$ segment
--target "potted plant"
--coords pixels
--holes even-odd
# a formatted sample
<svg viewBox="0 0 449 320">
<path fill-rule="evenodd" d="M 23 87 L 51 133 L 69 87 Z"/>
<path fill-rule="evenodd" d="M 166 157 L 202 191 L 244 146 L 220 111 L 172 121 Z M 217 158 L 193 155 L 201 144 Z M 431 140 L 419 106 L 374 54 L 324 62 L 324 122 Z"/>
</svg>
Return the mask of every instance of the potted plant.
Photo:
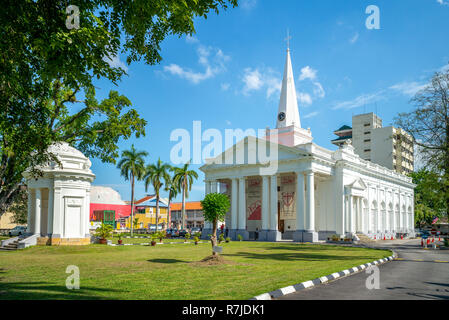
<svg viewBox="0 0 449 320">
<path fill-rule="evenodd" d="M 96 228 L 95 232 L 95 236 L 99 238 L 99 243 L 102 244 L 106 244 L 107 242 L 107 238 L 108 238 L 112 235 L 113 227 L 109 225 L 103 223 L 98 227 Z"/>
<path fill-rule="evenodd" d="M 195 245 L 199 245 L 198 244 L 199 239 L 196 235 L 193 239 L 195 243 Z"/>
<path fill-rule="evenodd" d="M 231 238 L 229 237 L 226 238 L 226 243 L 229 243 L 231 240 Z"/>
<path fill-rule="evenodd" d="M 158 231 L 158 237 L 161 244 L 163 240 L 164 237 L 165 239 L 166 233 L 165 231 L 160 231 L 159 233 Z"/>
<path fill-rule="evenodd" d="M 151 246 L 156 246 L 156 240 L 159 239 L 159 234 L 156 232 L 155 232 L 151 234 Z"/>
<path fill-rule="evenodd" d="M 189 240 L 191 236 L 190 233 L 187 232 L 185 235 L 185 239 L 187 243 L 188 241 Z"/>
<path fill-rule="evenodd" d="M 119 245 L 123 244 L 122 235 L 120 232 L 118 235 L 118 243 Z"/>
</svg>

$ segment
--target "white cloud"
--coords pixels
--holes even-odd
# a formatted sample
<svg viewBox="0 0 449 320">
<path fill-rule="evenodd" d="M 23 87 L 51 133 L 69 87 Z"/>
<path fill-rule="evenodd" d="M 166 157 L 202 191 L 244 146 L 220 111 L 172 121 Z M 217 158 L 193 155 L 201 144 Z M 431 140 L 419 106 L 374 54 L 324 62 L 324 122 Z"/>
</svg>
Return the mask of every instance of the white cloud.
<svg viewBox="0 0 449 320">
<path fill-rule="evenodd" d="M 311 94 L 301 92 L 297 92 L 297 96 L 299 101 L 300 101 L 301 105 L 307 106 L 311 105 L 313 101 L 311 96 L 309 95 Z"/>
<path fill-rule="evenodd" d="M 232 125 L 231 121 L 227 120 L 226 121 L 227 126 L 228 125 Z"/>
<path fill-rule="evenodd" d="M 277 92 L 280 92 L 281 88 L 281 81 L 274 73 L 271 69 L 263 70 L 247 68 L 244 70 L 244 74 L 242 78 L 244 85 L 242 92 L 243 94 L 248 95 L 252 92 L 264 89 L 266 90 L 266 97 L 269 98 Z"/>
<path fill-rule="evenodd" d="M 317 71 L 313 69 L 309 66 L 308 66 L 301 68 L 301 73 L 299 77 L 299 80 L 302 81 L 307 79 L 314 80 L 316 79 L 316 75 Z"/>
<path fill-rule="evenodd" d="M 315 87 L 313 90 L 314 94 L 314 95 L 320 98 L 324 98 L 325 96 L 325 92 L 322 86 L 319 82 L 315 82 L 313 83 Z"/>
<path fill-rule="evenodd" d="M 120 68 L 122 69 L 126 72 L 128 72 L 128 67 L 124 62 L 120 60 L 120 58 L 116 55 L 117 56 L 112 56 L 112 58 L 106 57 L 106 56 L 102 59 L 106 62 L 112 67 L 116 68 Z"/>
<path fill-rule="evenodd" d="M 201 65 L 206 69 L 202 72 L 197 72 L 190 69 L 184 68 L 176 64 L 172 64 L 164 67 L 164 71 L 188 80 L 189 81 L 197 85 L 200 82 L 213 77 L 222 72 L 226 70 L 225 64 L 230 58 L 223 53 L 221 49 L 215 48 L 207 47 L 200 45 L 197 50 L 199 64 Z"/>
<path fill-rule="evenodd" d="M 226 91 L 230 88 L 230 84 L 228 83 L 222 83 L 221 85 L 221 89 L 222 91 Z"/>
<path fill-rule="evenodd" d="M 373 103 L 383 99 L 383 97 L 380 92 L 379 93 L 369 94 L 364 94 L 359 96 L 352 100 L 337 103 L 332 109 L 335 110 L 343 109 L 347 110 L 359 107 L 364 105 L 367 104 Z"/>
<path fill-rule="evenodd" d="M 414 81 L 412 82 L 404 82 L 396 84 L 388 88 L 397 91 L 404 95 L 411 96 L 413 96 L 418 92 L 423 89 L 428 85 L 426 84 L 419 83 Z"/>
<path fill-rule="evenodd" d="M 198 43 L 199 41 L 196 37 L 188 35 L 186 37 L 186 42 L 191 44 Z"/>
<path fill-rule="evenodd" d="M 306 119 L 314 117 L 318 115 L 319 113 L 318 111 L 314 111 L 314 112 L 309 113 L 301 117 L 304 119 Z"/>
<path fill-rule="evenodd" d="M 257 4 L 258 1 L 256 0 L 240 0 L 239 3 L 240 3 L 240 7 L 247 10 L 253 9 Z"/>
<path fill-rule="evenodd" d="M 449 6 L 449 2 L 444 0 L 436 0 L 437 2 L 438 3 L 445 6 Z"/>
<path fill-rule="evenodd" d="M 357 32 L 349 41 L 352 45 L 353 43 L 354 45 L 355 41 L 356 43 L 359 37 L 359 33 Z"/>
</svg>

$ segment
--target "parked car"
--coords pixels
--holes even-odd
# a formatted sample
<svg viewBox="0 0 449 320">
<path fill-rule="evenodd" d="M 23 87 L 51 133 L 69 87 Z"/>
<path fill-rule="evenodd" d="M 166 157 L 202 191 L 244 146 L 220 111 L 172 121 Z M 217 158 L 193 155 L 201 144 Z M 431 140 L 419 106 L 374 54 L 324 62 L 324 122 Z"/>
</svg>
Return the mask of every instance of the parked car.
<svg viewBox="0 0 449 320">
<path fill-rule="evenodd" d="M 197 233 L 201 233 L 201 228 L 197 227 L 193 227 L 194 228 L 191 228 L 190 232 L 193 236 L 194 235 Z"/>
<path fill-rule="evenodd" d="M 9 236 L 19 236 L 26 233 L 26 227 L 22 226 L 17 226 L 15 227 L 9 231 Z"/>
<path fill-rule="evenodd" d="M 184 229 L 180 229 L 182 230 L 179 230 L 178 235 L 180 237 L 185 237 L 186 233 L 188 233 L 188 230 Z"/>
</svg>

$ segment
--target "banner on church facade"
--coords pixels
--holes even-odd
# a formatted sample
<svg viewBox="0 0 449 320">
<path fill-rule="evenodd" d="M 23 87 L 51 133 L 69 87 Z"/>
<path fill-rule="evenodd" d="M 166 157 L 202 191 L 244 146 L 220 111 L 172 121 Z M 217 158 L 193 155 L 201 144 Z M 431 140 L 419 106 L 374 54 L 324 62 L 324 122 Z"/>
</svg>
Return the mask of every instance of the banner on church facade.
<svg viewBox="0 0 449 320">
<path fill-rule="evenodd" d="M 262 180 L 259 176 L 254 178 L 247 179 L 246 198 L 247 210 L 247 214 L 248 220 L 261 220 L 262 200 Z"/>
<path fill-rule="evenodd" d="M 296 219 L 296 200 L 295 198 L 296 180 L 294 175 L 287 176 L 281 176 L 280 201 L 280 220 L 292 220 Z"/>
</svg>

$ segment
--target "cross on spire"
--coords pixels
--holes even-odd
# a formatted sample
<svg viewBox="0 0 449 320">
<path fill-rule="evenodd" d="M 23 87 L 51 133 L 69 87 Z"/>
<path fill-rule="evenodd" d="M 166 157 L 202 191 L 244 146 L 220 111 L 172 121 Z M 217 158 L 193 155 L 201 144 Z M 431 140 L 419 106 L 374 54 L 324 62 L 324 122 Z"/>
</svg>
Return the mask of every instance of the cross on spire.
<svg viewBox="0 0 449 320">
<path fill-rule="evenodd" d="M 287 27 L 287 37 L 283 40 L 286 40 L 287 44 L 287 50 L 290 50 L 290 39 L 292 38 L 289 34 L 289 30 Z"/>
</svg>

